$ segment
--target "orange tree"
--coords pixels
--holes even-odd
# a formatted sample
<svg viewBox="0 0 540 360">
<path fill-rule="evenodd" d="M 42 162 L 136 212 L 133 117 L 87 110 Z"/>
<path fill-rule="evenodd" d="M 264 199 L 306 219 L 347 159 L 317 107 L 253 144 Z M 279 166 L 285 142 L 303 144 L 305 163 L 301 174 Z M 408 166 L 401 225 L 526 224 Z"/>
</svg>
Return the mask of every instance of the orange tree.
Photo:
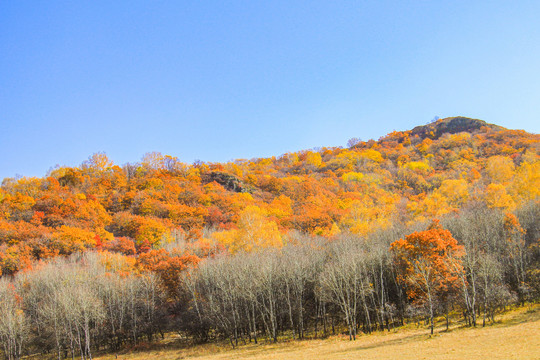
<svg viewBox="0 0 540 360">
<path fill-rule="evenodd" d="M 465 253 L 464 247 L 458 244 L 449 231 L 442 228 L 436 219 L 426 231 L 415 232 L 391 244 L 391 250 L 394 254 L 398 272 L 398 280 L 405 285 L 409 298 L 420 304 L 427 306 L 430 318 L 431 334 L 433 334 L 433 325 L 434 309 L 437 299 L 442 299 L 451 290 L 458 287 L 458 274 L 463 271 L 461 260 Z"/>
<path fill-rule="evenodd" d="M 180 276 L 183 271 L 190 267 L 195 266 L 199 263 L 200 258 L 194 255 L 188 254 L 181 254 L 174 251 L 171 253 L 164 249 L 152 249 L 139 255 L 138 260 L 138 264 L 141 269 L 144 270 L 153 272 L 158 275 L 162 283 L 163 288 L 167 291 L 169 298 L 173 299 L 177 298 L 180 284 Z"/>
</svg>

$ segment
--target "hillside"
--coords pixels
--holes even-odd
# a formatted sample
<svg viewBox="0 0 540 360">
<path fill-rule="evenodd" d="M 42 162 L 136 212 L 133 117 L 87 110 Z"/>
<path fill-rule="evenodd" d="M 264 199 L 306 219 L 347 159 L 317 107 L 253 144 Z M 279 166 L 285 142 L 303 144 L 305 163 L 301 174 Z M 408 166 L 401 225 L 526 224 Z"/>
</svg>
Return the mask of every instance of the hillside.
<svg viewBox="0 0 540 360">
<path fill-rule="evenodd" d="M 374 341 L 382 333 L 401 329 L 405 323 L 426 321 L 430 333 L 435 335 L 437 317 L 469 327 L 490 326 L 508 306 L 540 300 L 540 179 L 539 136 L 520 130 L 509 130 L 477 120 L 457 116 L 364 142 L 352 139 L 348 148 L 323 148 L 284 154 L 276 157 L 217 163 L 182 164 L 173 156 L 150 152 L 138 163 L 115 165 L 102 152 L 93 155 L 78 167 L 58 167 L 42 178 L 5 179 L 0 190 L 0 339 L 4 358 L 17 359 L 24 355 L 90 358 L 100 350 L 111 353 L 152 345 L 175 333 L 189 343 L 228 343 L 233 349 L 244 343 L 256 344 L 343 334 L 348 340 Z M 413 344 L 431 354 L 435 348 L 424 342 Z M 330 356 L 337 356 L 331 343 L 320 344 Z M 485 330 L 491 339 L 500 339 L 504 332 Z M 347 354 L 359 355 L 354 346 L 345 346 Z M 464 346 L 477 347 L 458 335 Z M 401 352 L 399 347 L 389 347 L 393 354 Z"/>
<path fill-rule="evenodd" d="M 494 208 L 510 210 L 539 196 L 539 136 L 522 131 L 510 130 L 478 120 L 455 116 L 407 131 L 390 133 L 377 141 L 358 142 L 352 148 L 325 148 L 289 153 L 276 157 L 217 163 L 183 164 L 174 156 L 149 153 L 138 163 L 115 165 L 102 153 L 96 153 L 78 167 L 59 167 L 42 178 L 4 179 L 0 192 L 0 267 L 3 274 L 11 274 L 29 265 L 32 261 L 99 247 L 118 248 L 118 238 L 127 247 L 155 246 L 179 236 L 224 245 L 234 251 L 254 244 L 244 244 L 240 234 L 250 226 L 265 227 L 265 235 L 256 246 L 282 244 L 284 235 L 291 230 L 326 236 L 346 231 L 361 235 L 394 222 L 409 223 L 438 217 L 456 210 L 471 202 L 482 201 Z M 254 216 L 258 222 L 248 225 L 245 220 Z"/>
</svg>

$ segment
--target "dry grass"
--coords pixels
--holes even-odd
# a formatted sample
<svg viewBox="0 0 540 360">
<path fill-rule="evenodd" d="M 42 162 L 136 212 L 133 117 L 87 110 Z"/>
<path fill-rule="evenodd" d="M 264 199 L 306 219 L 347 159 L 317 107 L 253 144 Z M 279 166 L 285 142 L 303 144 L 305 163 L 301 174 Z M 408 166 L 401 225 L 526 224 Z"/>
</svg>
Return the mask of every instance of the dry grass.
<svg viewBox="0 0 540 360">
<path fill-rule="evenodd" d="M 292 341 L 283 343 L 264 345 L 245 345 L 233 350 L 225 344 L 195 346 L 183 349 L 167 349 L 118 355 L 118 359 L 141 360 L 177 360 L 181 359 L 200 360 L 249 359 L 255 360 L 270 359 L 389 359 L 485 359 L 540 359 L 540 305 L 530 309 L 522 308 L 508 313 L 499 319 L 496 324 L 474 329 L 455 327 L 448 332 L 443 331 L 444 327 L 439 328 L 434 336 L 430 337 L 426 328 L 416 329 L 416 326 L 405 327 L 397 331 L 360 336 L 356 341 L 349 341 L 347 337 L 336 336 L 323 340 Z M 97 358 L 103 360 L 115 359 L 114 355 Z"/>
</svg>

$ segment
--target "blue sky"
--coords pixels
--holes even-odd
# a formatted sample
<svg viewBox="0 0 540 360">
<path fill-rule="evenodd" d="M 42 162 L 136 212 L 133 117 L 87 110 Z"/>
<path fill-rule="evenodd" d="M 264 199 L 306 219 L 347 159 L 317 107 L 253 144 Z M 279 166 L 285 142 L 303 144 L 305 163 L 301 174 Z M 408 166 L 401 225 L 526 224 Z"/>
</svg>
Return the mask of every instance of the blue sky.
<svg viewBox="0 0 540 360">
<path fill-rule="evenodd" d="M 55 164 L 76 166 L 96 152 L 103 151 L 117 164 L 139 161 L 145 152 L 159 151 L 189 163 L 197 159 L 209 162 L 268 156 L 320 146 L 344 146 L 349 138 L 376 139 L 393 130 L 405 130 L 428 122 L 435 116 L 445 117 L 459 115 L 478 118 L 510 128 L 519 128 L 538 133 L 540 129 L 540 1 L 380 1 L 115 1 L 64 2 L 46 1 L 5 1 L 0 3 L 0 180 L 17 174 L 42 177 Z"/>
</svg>

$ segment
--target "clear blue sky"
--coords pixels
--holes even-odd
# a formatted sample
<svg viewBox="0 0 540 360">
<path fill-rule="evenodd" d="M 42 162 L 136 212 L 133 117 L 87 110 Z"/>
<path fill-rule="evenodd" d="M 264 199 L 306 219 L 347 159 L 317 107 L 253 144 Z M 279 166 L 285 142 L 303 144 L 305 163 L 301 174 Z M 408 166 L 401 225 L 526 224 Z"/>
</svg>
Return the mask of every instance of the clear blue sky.
<svg viewBox="0 0 540 360">
<path fill-rule="evenodd" d="M 478 118 L 510 128 L 519 128 L 538 133 L 540 128 L 540 1 L 122 1 L 20 1 L 0 2 L 0 178 L 18 175 L 43 176 L 52 165 L 78 165 L 94 152 L 103 151 L 117 164 L 138 161 L 145 152 L 159 151 L 189 163 L 194 160 L 215 161 L 270 156 L 313 147 L 345 145 L 349 138 L 375 139 L 395 129 L 404 131 L 434 118 L 460 115 Z"/>
</svg>

